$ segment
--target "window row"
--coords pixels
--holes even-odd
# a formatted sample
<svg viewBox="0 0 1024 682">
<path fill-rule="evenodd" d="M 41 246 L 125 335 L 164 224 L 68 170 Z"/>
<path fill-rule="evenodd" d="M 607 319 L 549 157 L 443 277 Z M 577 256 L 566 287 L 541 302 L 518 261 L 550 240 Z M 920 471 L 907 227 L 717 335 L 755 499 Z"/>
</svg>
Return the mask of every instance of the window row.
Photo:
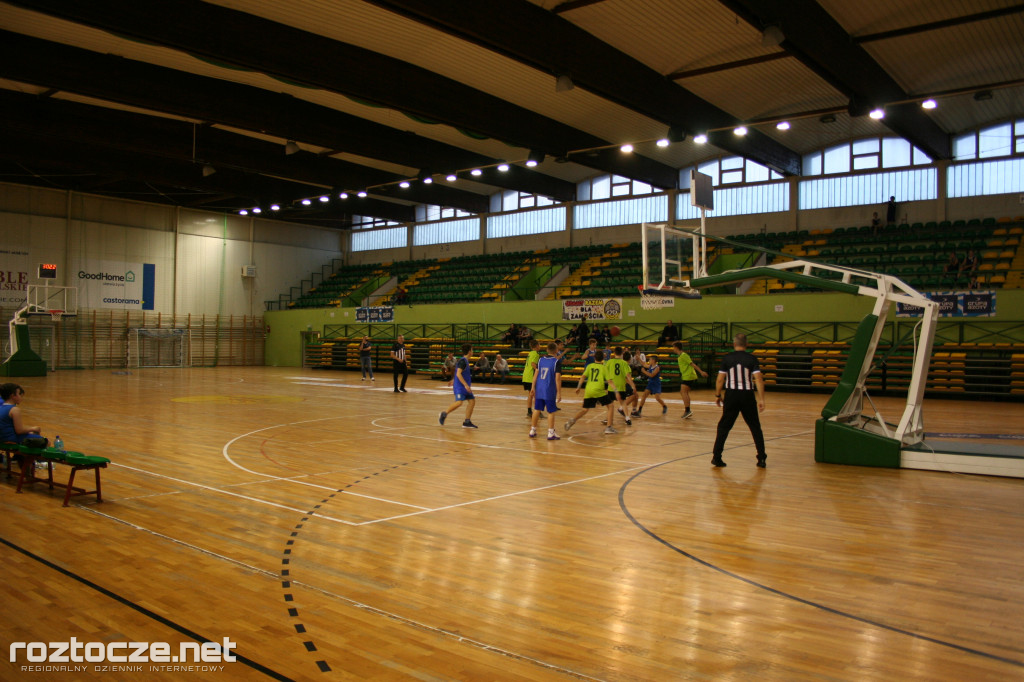
<svg viewBox="0 0 1024 682">
<path fill-rule="evenodd" d="M 577 230 L 669 221 L 669 201 L 675 200 L 674 221 L 700 218 L 700 210 L 690 205 L 689 191 L 674 193 L 654 193 L 649 196 L 578 203 L 572 206 L 556 205 L 525 210 L 499 212 L 488 215 L 419 222 L 412 226 L 413 245 L 418 246 L 529 235 L 561 231 L 568 228 L 571 207 L 572 228 Z M 896 196 L 899 202 L 936 200 L 939 195 L 939 171 L 933 167 L 917 169 L 793 180 L 779 180 L 737 187 L 719 187 L 714 190 L 714 210 L 708 214 L 715 217 L 781 212 L 789 212 L 792 182 L 796 182 L 798 211 L 885 203 L 889 196 Z M 946 173 L 947 197 L 954 198 L 1024 192 L 1024 157 L 959 164 L 950 167 Z M 351 249 L 357 251 L 407 247 L 410 228 L 385 226 L 377 229 L 353 231 Z"/>
</svg>

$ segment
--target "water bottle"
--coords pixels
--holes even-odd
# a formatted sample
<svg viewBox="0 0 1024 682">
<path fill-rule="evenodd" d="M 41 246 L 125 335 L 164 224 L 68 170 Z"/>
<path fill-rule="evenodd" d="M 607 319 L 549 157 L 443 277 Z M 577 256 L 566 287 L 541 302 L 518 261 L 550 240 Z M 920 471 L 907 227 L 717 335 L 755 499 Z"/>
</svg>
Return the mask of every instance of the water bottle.
<svg viewBox="0 0 1024 682">
<path fill-rule="evenodd" d="M 65 452 L 65 448 L 64 443 L 60 436 L 58 434 L 54 441 L 54 449 L 55 449 L 61 452 Z"/>
</svg>

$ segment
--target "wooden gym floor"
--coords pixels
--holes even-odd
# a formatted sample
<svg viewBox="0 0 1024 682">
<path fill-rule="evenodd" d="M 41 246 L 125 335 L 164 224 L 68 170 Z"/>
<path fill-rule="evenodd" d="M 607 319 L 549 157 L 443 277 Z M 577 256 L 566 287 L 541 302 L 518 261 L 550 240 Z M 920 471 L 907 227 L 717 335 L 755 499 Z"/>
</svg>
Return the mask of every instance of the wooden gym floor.
<svg viewBox="0 0 1024 682">
<path fill-rule="evenodd" d="M 28 391 L 22 410 L 51 437 L 60 432 L 69 448 L 113 459 L 103 476 L 104 503 L 80 496 L 68 507 L 39 484 L 17 496 L 11 482 L 0 484 L 0 555 L 5 571 L 3 641 L 158 642 L 233 641 L 239 660 L 216 672 L 150 671 L 135 673 L 25 671 L 25 657 L 0 665 L 0 679 L 421 680 L 862 680 L 866 679 L 1001 680 L 1024 678 L 1024 481 L 946 473 L 821 465 L 813 461 L 813 422 L 828 396 L 770 393 L 764 418 L 769 468 L 757 470 L 748 430 L 740 419 L 727 443 L 725 470 L 708 464 L 718 413 L 707 390 L 695 393 L 694 417 L 683 422 L 677 394 L 666 416 L 652 400 L 634 426 L 605 437 L 594 410 L 566 436 L 561 425 L 580 403 L 568 388 L 557 420 L 562 441 L 530 440 L 521 386 L 477 386 L 476 430 L 461 429 L 462 411 L 439 427 L 437 415 L 452 399 L 440 383 L 410 377 L 408 394 L 393 394 L 389 373 L 372 385 L 353 374 L 271 367 L 177 370 L 67 371 L 18 380 Z M 930 401 L 924 412 L 929 431 L 1021 435 L 1021 404 Z"/>
</svg>

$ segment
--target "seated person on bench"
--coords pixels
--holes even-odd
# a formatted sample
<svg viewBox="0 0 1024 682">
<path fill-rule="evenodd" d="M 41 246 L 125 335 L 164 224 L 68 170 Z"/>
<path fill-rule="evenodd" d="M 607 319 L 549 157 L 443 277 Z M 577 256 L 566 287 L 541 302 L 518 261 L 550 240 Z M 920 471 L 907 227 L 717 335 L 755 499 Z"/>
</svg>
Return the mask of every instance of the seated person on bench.
<svg viewBox="0 0 1024 682">
<path fill-rule="evenodd" d="M 24 424 L 21 410 L 19 406 L 24 397 L 24 390 L 20 385 L 12 383 L 5 383 L 0 388 L 0 397 L 4 401 L 0 408 L 0 442 L 20 443 L 25 438 L 29 436 L 38 436 L 41 430 L 41 426 L 28 426 Z"/>
</svg>

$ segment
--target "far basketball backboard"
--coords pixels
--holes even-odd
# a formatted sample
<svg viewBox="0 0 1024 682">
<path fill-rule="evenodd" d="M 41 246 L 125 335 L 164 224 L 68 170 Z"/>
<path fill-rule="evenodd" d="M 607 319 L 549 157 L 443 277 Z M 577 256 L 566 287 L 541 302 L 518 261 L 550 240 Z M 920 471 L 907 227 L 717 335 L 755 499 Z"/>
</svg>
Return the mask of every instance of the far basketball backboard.
<svg viewBox="0 0 1024 682">
<path fill-rule="evenodd" d="M 58 311 L 65 316 L 76 316 L 78 311 L 77 287 L 52 286 L 48 285 L 28 285 L 25 305 L 29 314 L 48 314 Z"/>
</svg>

